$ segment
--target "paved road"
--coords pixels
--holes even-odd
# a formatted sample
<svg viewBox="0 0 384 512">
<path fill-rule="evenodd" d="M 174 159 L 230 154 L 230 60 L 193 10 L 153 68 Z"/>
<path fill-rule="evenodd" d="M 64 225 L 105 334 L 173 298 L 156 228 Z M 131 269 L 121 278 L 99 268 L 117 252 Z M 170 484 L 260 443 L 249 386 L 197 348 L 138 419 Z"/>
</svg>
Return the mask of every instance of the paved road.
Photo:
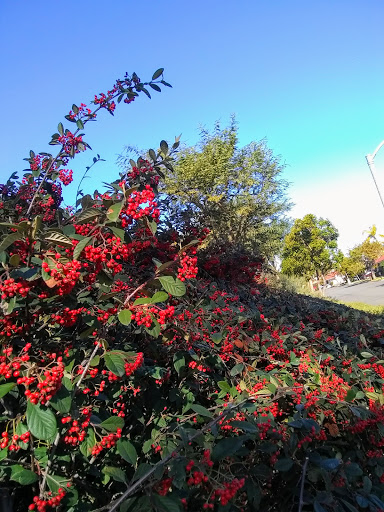
<svg viewBox="0 0 384 512">
<path fill-rule="evenodd" d="M 325 295 L 326 295 L 332 298 L 340 300 L 344 302 L 361 302 L 372 305 L 384 305 L 384 280 L 380 280 L 378 281 L 373 281 L 355 282 L 350 285 L 346 285 L 342 286 L 329 288 L 325 290 Z"/>
</svg>

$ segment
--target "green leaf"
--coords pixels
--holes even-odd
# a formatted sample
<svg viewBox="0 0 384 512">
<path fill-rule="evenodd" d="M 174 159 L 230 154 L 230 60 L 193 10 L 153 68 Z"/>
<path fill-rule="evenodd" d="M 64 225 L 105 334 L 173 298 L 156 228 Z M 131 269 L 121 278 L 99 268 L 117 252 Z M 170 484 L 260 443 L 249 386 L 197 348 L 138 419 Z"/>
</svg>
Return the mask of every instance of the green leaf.
<svg viewBox="0 0 384 512">
<path fill-rule="evenodd" d="M 52 493 L 57 494 L 59 488 L 66 488 L 66 484 L 70 481 L 67 478 L 61 475 L 58 475 L 48 472 L 47 477 L 47 484 Z"/>
<path fill-rule="evenodd" d="M 102 427 L 106 430 L 110 432 L 116 432 L 118 428 L 122 429 L 124 426 L 124 419 L 118 416 L 111 416 L 111 417 L 99 424 L 101 425 L 98 425 Z"/>
<path fill-rule="evenodd" d="M 290 470 L 292 468 L 293 464 L 293 463 L 292 459 L 288 458 L 282 458 L 278 460 L 277 461 L 274 466 L 275 469 L 281 472 L 285 472 Z"/>
<path fill-rule="evenodd" d="M 258 433 L 259 431 L 257 425 L 244 421 L 239 421 L 235 420 L 230 422 L 231 427 L 238 429 L 244 430 L 245 432 L 254 433 Z"/>
<path fill-rule="evenodd" d="M 17 254 L 13 254 L 9 259 L 9 265 L 14 266 L 12 267 L 17 267 L 19 265 L 20 261 L 20 256 Z"/>
<path fill-rule="evenodd" d="M 241 448 L 246 438 L 245 436 L 240 436 L 236 438 L 225 438 L 219 441 L 214 447 L 212 453 L 212 459 L 216 461 L 234 454 Z"/>
<path fill-rule="evenodd" d="M 0 252 L 4 251 L 11 245 L 15 242 L 21 239 L 21 235 L 17 232 L 16 233 L 12 233 L 6 236 L 4 240 L 0 243 Z"/>
<path fill-rule="evenodd" d="M 112 222 L 116 222 L 119 217 L 121 211 L 124 205 L 124 201 L 122 201 L 112 205 L 108 210 L 107 215 L 108 220 Z"/>
<path fill-rule="evenodd" d="M 161 88 L 156 84 L 151 84 L 150 82 L 149 86 L 153 89 L 158 92 L 161 92 Z"/>
<path fill-rule="evenodd" d="M 168 145 L 166 141 L 164 140 L 163 139 L 160 143 L 160 148 L 162 152 L 165 156 L 168 154 Z"/>
<path fill-rule="evenodd" d="M 374 355 L 368 352 L 361 352 L 361 354 L 360 354 L 363 358 L 368 359 L 373 358 L 371 357 L 375 357 Z"/>
<path fill-rule="evenodd" d="M 29 485 L 37 481 L 39 476 L 32 471 L 24 468 L 20 465 L 12 465 L 11 468 L 11 475 L 10 480 L 14 481 L 22 485 Z"/>
<path fill-rule="evenodd" d="M 86 237 L 79 242 L 76 246 L 73 252 L 73 260 L 78 260 L 79 257 L 84 248 L 93 240 L 93 237 L 89 236 L 90 237 Z"/>
<path fill-rule="evenodd" d="M 344 466 L 344 471 L 348 478 L 353 478 L 358 477 L 363 475 L 363 471 L 360 466 L 356 463 L 346 463 Z"/>
<path fill-rule="evenodd" d="M 211 336 L 212 341 L 216 344 L 218 344 L 222 341 L 223 337 L 224 336 L 220 333 L 213 333 Z"/>
<path fill-rule="evenodd" d="M 77 224 L 87 223 L 91 221 L 93 219 L 100 216 L 102 213 L 99 209 L 95 208 L 88 208 L 90 209 L 83 210 L 80 214 L 77 219 Z"/>
<path fill-rule="evenodd" d="M 102 470 L 103 473 L 112 477 L 114 481 L 125 483 L 127 482 L 126 476 L 124 472 L 120 468 L 111 466 L 105 466 Z"/>
<path fill-rule="evenodd" d="M 120 238 L 120 240 L 124 241 L 125 235 L 125 230 L 120 228 L 118 228 L 114 226 L 108 226 L 108 227 L 113 233 L 117 238 Z"/>
<path fill-rule="evenodd" d="M 148 297 L 143 297 L 136 299 L 133 304 L 133 306 L 148 304 L 150 304 L 152 299 Z"/>
<path fill-rule="evenodd" d="M 79 119 L 76 121 L 77 127 L 77 128 L 81 130 L 84 129 L 84 124 L 81 119 Z"/>
<path fill-rule="evenodd" d="M 121 323 L 126 326 L 130 324 L 131 323 L 132 313 L 130 310 L 126 309 L 122 310 L 118 313 L 118 318 L 120 322 Z"/>
<path fill-rule="evenodd" d="M 0 398 L 2 398 L 4 396 L 11 390 L 15 387 L 16 383 L 14 382 L 11 382 L 7 383 L 0 385 Z"/>
<path fill-rule="evenodd" d="M 238 363 L 232 368 L 230 372 L 230 376 L 235 376 L 243 372 L 244 368 L 245 367 L 243 363 Z"/>
<path fill-rule="evenodd" d="M 204 407 L 198 404 L 191 404 L 190 408 L 197 413 L 202 416 L 207 416 L 205 417 L 213 418 L 213 416 L 211 412 L 209 411 Z"/>
<path fill-rule="evenodd" d="M 111 372 L 120 377 L 122 377 L 125 373 L 125 359 L 120 353 L 111 351 L 112 352 L 109 352 L 105 353 L 104 357 L 106 366 Z"/>
<path fill-rule="evenodd" d="M 332 459 L 324 459 L 320 461 L 319 461 L 318 465 L 328 471 L 332 471 L 338 468 L 340 464 L 341 463 L 339 459 L 334 458 Z"/>
<path fill-rule="evenodd" d="M 52 242 L 56 244 L 57 245 L 61 245 L 65 247 L 72 247 L 72 240 L 63 234 L 59 232 L 55 231 L 51 232 L 47 232 L 49 233 L 45 236 L 45 241 Z"/>
<path fill-rule="evenodd" d="M 154 220 L 150 220 L 147 216 L 146 219 L 146 220 L 148 227 L 153 235 L 155 235 L 156 234 L 158 225 L 157 224 Z"/>
<path fill-rule="evenodd" d="M 161 302 L 165 302 L 168 298 L 169 297 L 167 293 L 162 291 L 157 291 L 152 297 L 150 301 L 153 304 Z"/>
<path fill-rule="evenodd" d="M 137 459 L 137 453 L 135 448 L 133 444 L 129 441 L 125 439 L 119 439 L 117 443 L 117 450 L 123 459 L 134 466 L 136 465 Z"/>
<path fill-rule="evenodd" d="M 161 330 L 161 326 L 156 319 L 153 318 L 152 320 L 152 324 L 150 328 L 145 328 L 146 332 L 150 335 L 155 338 L 158 338 L 160 334 Z"/>
<path fill-rule="evenodd" d="M 63 135 L 64 131 L 64 128 L 62 123 L 60 122 L 58 125 L 58 131 L 60 135 Z"/>
<path fill-rule="evenodd" d="M 179 376 L 181 371 L 184 367 L 185 369 L 185 358 L 183 354 L 184 353 L 177 352 L 179 353 L 174 354 L 173 361 L 174 367 Z"/>
<path fill-rule="evenodd" d="M 163 74 L 164 70 L 164 68 L 161 68 L 157 69 L 154 73 L 152 77 L 152 80 L 156 80 L 158 78 Z"/>
<path fill-rule="evenodd" d="M 177 278 L 176 279 L 172 276 L 161 276 L 163 277 L 159 277 L 159 280 L 164 289 L 170 294 L 174 296 L 179 297 L 183 296 L 186 292 L 186 287 L 184 283 Z"/>
<path fill-rule="evenodd" d="M 153 494 L 152 497 L 155 506 L 155 510 L 159 512 L 182 512 L 182 506 L 180 500 L 181 499 L 173 498 L 170 496 L 162 496 L 157 494 Z"/>
<path fill-rule="evenodd" d="M 350 503 L 343 499 L 341 499 L 341 501 L 346 509 L 351 512 L 358 512 L 358 509 L 355 507 Z"/>
<path fill-rule="evenodd" d="M 53 397 L 50 401 L 51 406 L 56 410 L 61 413 L 69 413 L 71 409 L 71 402 L 72 404 L 71 394 L 63 385 L 59 390 Z"/>
<path fill-rule="evenodd" d="M 57 430 L 57 425 L 56 418 L 52 411 L 42 406 L 33 404 L 28 402 L 26 414 L 28 427 L 32 435 L 38 439 L 51 441 L 55 437 Z"/>
<path fill-rule="evenodd" d="M 87 435 L 84 440 L 80 445 L 80 452 L 86 457 L 90 456 L 93 448 L 94 447 L 96 443 L 96 439 L 94 431 L 92 428 L 88 428 L 87 431 Z"/>
</svg>

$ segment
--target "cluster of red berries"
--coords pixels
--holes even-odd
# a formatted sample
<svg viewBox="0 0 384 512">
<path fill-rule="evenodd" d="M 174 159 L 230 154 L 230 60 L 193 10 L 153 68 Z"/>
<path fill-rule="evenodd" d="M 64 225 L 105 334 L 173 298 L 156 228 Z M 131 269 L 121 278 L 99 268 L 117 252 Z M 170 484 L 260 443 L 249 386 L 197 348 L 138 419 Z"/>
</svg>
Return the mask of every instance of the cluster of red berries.
<svg viewBox="0 0 384 512">
<path fill-rule="evenodd" d="M 170 488 L 171 488 L 173 478 L 166 478 L 165 479 L 160 481 L 158 485 L 157 491 L 159 495 L 164 496 L 168 493 Z"/>
<path fill-rule="evenodd" d="M 56 267 L 51 269 L 47 261 L 43 261 L 42 266 L 43 270 L 52 277 L 55 281 L 58 287 L 57 292 L 58 295 L 62 295 L 70 293 L 73 288 L 76 284 L 80 276 L 81 262 L 74 260 L 64 264 L 57 262 Z M 56 255 L 57 260 L 62 256 L 58 253 Z"/>
<path fill-rule="evenodd" d="M 57 495 L 47 500 L 40 499 L 38 495 L 33 498 L 33 504 L 29 505 L 28 510 L 37 510 L 37 512 L 46 512 L 47 507 L 58 507 L 65 496 L 66 492 L 63 488 L 59 488 Z M 47 493 L 50 494 L 52 493 Z"/>
<path fill-rule="evenodd" d="M 185 281 L 185 279 L 195 278 L 198 272 L 197 261 L 197 257 L 191 257 L 184 252 L 180 261 L 181 266 L 178 270 L 178 274 L 177 276 L 181 281 Z"/>
<path fill-rule="evenodd" d="M 137 325 L 144 325 L 144 327 L 149 328 L 151 327 L 152 323 L 152 318 L 151 314 L 144 311 L 135 311 L 134 315 L 133 313 L 131 319 L 136 321 Z"/>
<path fill-rule="evenodd" d="M 87 309 L 82 307 L 80 308 L 72 310 L 67 307 L 61 312 L 53 313 L 51 316 L 53 323 L 57 323 L 60 325 L 68 327 L 72 326 L 76 323 L 78 316 L 83 312 Z"/>
<path fill-rule="evenodd" d="M 192 369 L 197 369 L 197 370 L 205 373 L 206 371 L 207 373 L 207 368 L 204 368 L 200 363 L 199 365 L 196 361 L 192 361 L 188 363 L 188 367 Z"/>
<path fill-rule="evenodd" d="M 0 440 L 0 449 L 4 449 L 8 447 L 9 451 L 18 451 L 21 447 L 16 443 L 21 442 L 22 442 L 26 444 L 29 442 L 30 434 L 28 431 L 20 435 L 14 434 L 11 438 L 8 433 L 9 432 L 4 431 L 1 435 L 2 436 Z"/>
<path fill-rule="evenodd" d="M 83 143 L 82 137 L 81 135 L 76 137 L 73 133 L 68 130 L 66 130 L 65 134 L 59 136 L 58 140 L 60 144 L 62 144 L 64 152 L 68 155 L 70 155 L 72 151 L 72 147 L 75 154 L 80 152 L 79 145 L 79 144 L 83 144 L 84 149 L 86 148 Z"/>
<path fill-rule="evenodd" d="M 87 409 L 87 415 L 84 421 L 80 422 L 74 419 L 71 426 L 68 430 L 64 438 L 64 442 L 69 445 L 76 446 L 84 440 L 86 436 L 86 429 L 89 425 L 91 413 Z M 71 416 L 66 416 L 68 417 L 63 417 L 61 421 L 63 424 L 71 421 Z"/>
<path fill-rule="evenodd" d="M 82 103 L 81 104 L 78 108 L 77 106 L 77 113 L 75 113 L 71 110 L 68 115 L 69 118 L 73 120 L 80 117 L 80 116 L 85 115 L 89 117 L 92 117 L 92 111 L 88 108 L 87 108 L 86 104 Z"/>
<path fill-rule="evenodd" d="M 121 438 L 121 434 L 122 430 L 120 428 L 118 429 L 117 429 L 116 433 L 111 433 L 104 437 L 103 437 L 101 441 L 95 445 L 92 449 L 92 456 L 96 456 L 100 453 L 105 449 L 108 449 L 114 446 L 119 438 Z"/>
<path fill-rule="evenodd" d="M 125 365 L 125 372 L 126 376 L 130 376 L 131 375 L 139 368 L 143 365 L 144 359 L 144 355 L 142 352 L 138 353 L 137 354 L 135 360 L 132 362 L 126 362 Z"/>
<path fill-rule="evenodd" d="M 118 307 L 112 307 L 105 311 L 100 309 L 98 311 L 98 315 L 97 319 L 102 323 L 104 324 L 108 321 L 109 317 L 115 315 L 117 312 Z"/>
<path fill-rule="evenodd" d="M 59 171 L 59 179 L 63 184 L 65 186 L 69 185 L 73 180 L 73 171 L 71 170 L 65 170 L 63 169 Z"/>
<path fill-rule="evenodd" d="M 157 207 L 157 203 L 155 201 L 155 194 L 150 185 L 148 183 L 142 191 L 134 190 L 129 197 L 127 201 L 127 205 L 121 210 L 120 216 L 122 227 L 125 228 L 131 224 L 132 224 L 133 220 L 137 220 L 145 216 L 151 216 L 156 222 L 161 214 Z M 147 203 L 148 205 L 143 208 L 140 208 L 140 206 Z"/>
<path fill-rule="evenodd" d="M 237 492 L 244 486 L 245 482 L 245 478 L 239 479 L 235 479 L 228 483 L 224 483 L 224 489 L 219 489 L 215 491 L 211 497 L 212 502 L 215 498 L 215 497 L 219 498 L 221 505 L 226 505 L 230 500 L 234 498 Z"/>
<path fill-rule="evenodd" d="M 160 325 L 163 325 L 167 323 L 167 320 L 173 319 L 175 311 L 175 307 L 173 306 L 168 306 L 167 308 L 163 310 L 159 310 L 158 315 L 159 313 L 158 321 Z"/>
<path fill-rule="evenodd" d="M 7 298 L 11 298 L 17 295 L 24 297 L 26 297 L 30 290 L 29 284 L 25 281 L 16 282 L 14 278 L 10 278 L 4 280 L 3 284 L 0 284 L 1 299 L 6 300 Z"/>
<path fill-rule="evenodd" d="M 25 396 L 29 399 L 31 403 L 35 404 L 40 403 L 44 405 L 55 395 L 60 388 L 62 384 L 62 379 L 64 375 L 64 365 L 62 361 L 58 360 L 62 358 L 58 358 L 57 365 L 51 369 L 45 370 L 43 374 L 44 378 L 42 381 L 37 384 L 37 390 L 32 392 L 31 390 L 27 389 L 25 392 Z"/>
<path fill-rule="evenodd" d="M 133 166 L 131 171 L 127 173 L 127 176 L 131 182 L 135 181 L 135 180 L 143 178 L 147 181 L 149 178 L 149 183 L 156 186 L 159 182 L 159 176 L 156 175 L 153 166 L 149 161 L 145 160 L 141 160 L 141 166 L 139 167 Z"/>
</svg>

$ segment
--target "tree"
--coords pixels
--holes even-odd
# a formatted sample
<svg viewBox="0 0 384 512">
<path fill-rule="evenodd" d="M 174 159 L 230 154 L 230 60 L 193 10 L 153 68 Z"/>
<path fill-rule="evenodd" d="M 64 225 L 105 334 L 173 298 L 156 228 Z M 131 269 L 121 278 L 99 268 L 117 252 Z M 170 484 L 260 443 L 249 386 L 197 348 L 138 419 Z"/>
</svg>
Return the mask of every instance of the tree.
<svg viewBox="0 0 384 512">
<path fill-rule="evenodd" d="M 282 242 L 287 231 L 287 221 L 284 217 L 290 206 L 285 194 L 288 184 L 280 177 L 283 167 L 267 146 L 265 140 L 253 142 L 242 148 L 238 147 L 237 126 L 233 118 L 229 126 L 223 130 L 217 122 L 212 133 L 202 129 L 200 142 L 195 146 L 182 148 L 176 159 L 173 172 L 167 174 L 161 190 L 166 196 L 162 204 L 163 213 L 171 225 L 182 231 L 184 225 L 204 226 L 210 229 L 210 241 L 218 245 L 246 248 L 257 254 L 271 259 L 282 249 Z"/>
<path fill-rule="evenodd" d="M 374 272 L 375 262 L 378 257 L 384 254 L 384 248 L 383 244 L 376 240 L 371 238 L 368 236 L 362 243 L 351 250 L 349 254 L 352 259 L 359 261 L 362 266 L 368 271 L 372 272 L 374 277 Z"/>
<path fill-rule="evenodd" d="M 312 214 L 308 214 L 302 219 L 297 219 L 294 224 L 290 232 L 286 237 L 284 243 L 282 266 L 282 272 L 289 275 L 299 275 L 304 276 L 309 279 L 315 275 L 319 278 L 322 274 L 331 269 L 337 257 L 337 245 L 338 231 L 329 220 L 325 219 L 319 218 Z"/>
</svg>

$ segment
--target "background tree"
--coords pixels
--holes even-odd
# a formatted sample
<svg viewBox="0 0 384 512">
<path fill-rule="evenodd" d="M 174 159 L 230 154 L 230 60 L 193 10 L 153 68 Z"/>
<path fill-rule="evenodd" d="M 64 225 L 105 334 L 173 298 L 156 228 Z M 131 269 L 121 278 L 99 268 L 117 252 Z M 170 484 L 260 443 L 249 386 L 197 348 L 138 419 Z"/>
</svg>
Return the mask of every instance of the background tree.
<svg viewBox="0 0 384 512">
<path fill-rule="evenodd" d="M 350 257 L 357 261 L 359 261 L 364 268 L 368 271 L 372 272 L 374 278 L 374 273 L 375 261 L 378 257 L 384 254 L 384 245 L 380 242 L 374 239 L 367 237 L 362 243 L 354 248 L 350 252 Z"/>
<path fill-rule="evenodd" d="M 265 141 L 253 142 L 242 148 L 238 148 L 237 126 L 233 118 L 230 125 L 223 130 L 217 122 L 212 133 L 202 129 L 200 141 L 196 146 L 186 147 L 180 151 L 174 164 L 174 172 L 168 173 L 161 188 L 166 197 L 162 203 L 163 215 L 167 218 L 170 225 L 181 230 L 187 223 L 211 229 L 210 242 L 224 246 L 241 247 L 270 259 L 281 251 L 283 239 L 288 229 L 288 223 L 284 216 L 291 206 L 285 194 L 288 183 L 280 178 L 283 167 L 267 146 Z"/>
<path fill-rule="evenodd" d="M 290 232 L 286 237 L 284 243 L 282 266 L 282 272 L 288 275 L 293 275 L 304 276 L 309 279 L 315 275 L 319 278 L 323 274 L 332 268 L 337 257 L 337 245 L 338 231 L 329 220 L 325 219 L 319 218 L 312 214 L 308 214 L 302 219 L 297 219 L 294 224 Z"/>
</svg>

